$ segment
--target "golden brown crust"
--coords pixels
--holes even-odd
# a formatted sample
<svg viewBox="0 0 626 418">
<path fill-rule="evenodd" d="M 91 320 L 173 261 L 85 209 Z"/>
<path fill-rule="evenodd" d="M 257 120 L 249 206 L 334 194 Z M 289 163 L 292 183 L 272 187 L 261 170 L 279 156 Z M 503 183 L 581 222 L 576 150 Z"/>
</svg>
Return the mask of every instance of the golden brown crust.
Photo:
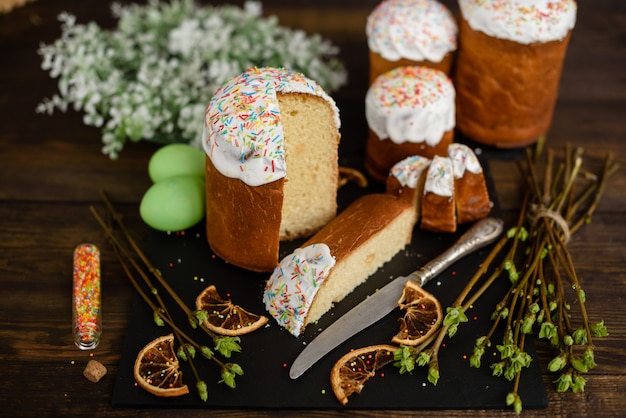
<svg viewBox="0 0 626 418">
<path fill-rule="evenodd" d="M 359 198 L 352 203 L 334 219 L 305 243 L 302 247 L 317 243 L 325 243 L 330 249 L 331 253 L 338 260 L 344 259 L 357 248 L 362 245 L 404 211 L 413 209 L 412 205 L 389 194 L 374 193 L 365 195 Z M 406 242 L 410 242 L 411 236 L 410 230 Z"/>
<path fill-rule="evenodd" d="M 422 206 L 420 228 L 434 232 L 448 232 L 452 233 L 456 232 L 457 224 L 455 212 L 455 206 L 454 197 L 442 196 L 430 192 L 426 192 L 422 200 Z"/>
<path fill-rule="evenodd" d="M 423 66 L 440 70 L 447 74 L 449 76 L 451 74 L 451 70 L 453 58 L 453 52 L 448 52 L 440 62 L 425 61 L 416 61 L 405 58 L 402 58 L 396 61 L 390 61 L 384 58 L 379 54 L 370 50 L 369 55 L 370 70 L 369 71 L 370 76 L 369 81 L 370 86 L 374 82 L 377 77 L 395 68 L 403 66 Z"/>
<path fill-rule="evenodd" d="M 228 178 L 215 169 L 210 159 L 206 157 L 206 231 L 209 244 L 212 250 L 216 255 L 232 264 L 252 271 L 267 272 L 272 271 L 278 262 L 279 246 L 279 234 L 283 196 L 284 178 L 261 186 L 251 187 L 238 179 Z"/>
<path fill-rule="evenodd" d="M 489 213 L 491 209 L 491 204 L 488 194 L 483 173 L 473 173 L 466 171 L 464 175 L 461 179 L 455 179 L 455 195 L 457 218 L 457 223 L 460 224 L 471 222 L 486 217 Z"/>
<path fill-rule="evenodd" d="M 452 143 L 454 136 L 454 131 L 450 130 L 445 132 L 441 140 L 436 146 L 432 147 L 424 143 L 419 143 L 405 142 L 401 144 L 397 144 L 389 139 L 381 140 L 378 137 L 370 128 L 366 144 L 365 167 L 369 175 L 376 181 L 380 183 L 385 183 L 387 179 L 389 172 L 393 165 L 405 158 L 414 155 L 418 155 L 432 159 L 435 155 L 442 156 L 447 156 L 447 151 L 448 145 Z"/>
<path fill-rule="evenodd" d="M 386 184 L 386 188 L 385 193 L 390 194 L 396 196 L 400 199 L 407 201 L 412 202 L 414 201 L 415 193 L 415 189 L 403 186 L 397 178 L 393 175 L 389 174 L 387 178 Z"/>
<path fill-rule="evenodd" d="M 461 19 L 459 30 L 459 47 L 454 78 L 456 90 L 456 126 L 461 133 L 478 142 L 503 148 L 521 147 L 534 143 L 541 136 L 547 133 L 551 124 L 564 59 L 571 32 L 563 40 L 525 45 L 511 41 L 492 37 L 471 28 L 465 20 Z"/>
<path fill-rule="evenodd" d="M 298 93 L 278 94 L 277 100 L 281 110 L 280 122 L 284 131 L 286 164 L 290 167 L 286 177 L 264 185 L 250 186 L 239 179 L 226 177 L 214 167 L 210 158 L 206 158 L 206 220 L 207 238 L 212 251 L 219 257 L 236 266 L 257 272 L 271 272 L 278 263 L 280 241 L 308 236 L 320 229 L 336 215 L 337 201 L 338 158 L 337 151 L 340 136 L 335 123 L 333 109 L 327 101 L 314 95 Z"/>
<path fill-rule="evenodd" d="M 388 176 L 386 183 L 386 188 L 385 193 L 393 195 L 410 204 L 415 208 L 416 218 L 419 219 L 421 214 L 422 199 L 427 170 L 424 170 L 421 174 L 416 187 L 403 186 L 400 182 L 397 177 L 390 173 Z"/>
</svg>

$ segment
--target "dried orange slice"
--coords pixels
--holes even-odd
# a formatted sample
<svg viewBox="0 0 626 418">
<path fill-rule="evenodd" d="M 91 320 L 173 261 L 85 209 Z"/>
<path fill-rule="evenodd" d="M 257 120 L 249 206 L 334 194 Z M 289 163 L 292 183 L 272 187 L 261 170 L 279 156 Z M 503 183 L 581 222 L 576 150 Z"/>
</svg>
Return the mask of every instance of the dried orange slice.
<svg viewBox="0 0 626 418">
<path fill-rule="evenodd" d="M 208 312 L 208 318 L 204 321 L 204 325 L 217 334 L 229 336 L 236 336 L 249 333 L 265 325 L 269 321 L 267 317 L 251 313 L 238 306 L 233 304 L 230 300 L 225 300 L 220 297 L 215 286 L 210 284 L 204 291 L 200 293 L 196 299 L 196 309 Z"/>
<path fill-rule="evenodd" d="M 174 337 L 172 333 L 158 338 L 149 343 L 141 350 L 136 359 L 134 367 L 134 376 L 138 385 L 150 393 L 162 397 L 174 397 L 184 395 L 189 392 L 188 387 L 182 381 L 183 374 L 179 369 L 179 363 L 174 350 Z"/>
<path fill-rule="evenodd" d="M 400 323 L 400 330 L 392 339 L 392 343 L 410 346 L 415 346 L 420 344 L 425 341 L 435 333 L 441 324 L 443 319 L 443 313 L 441 305 L 435 296 L 421 288 L 417 283 L 412 280 L 408 280 L 406 284 L 401 298 L 398 303 L 401 309 L 406 311 L 404 317 L 399 319 Z"/>
<path fill-rule="evenodd" d="M 355 393 L 360 394 L 364 386 L 366 381 L 375 376 L 377 370 L 394 361 L 394 352 L 399 348 L 391 345 L 380 344 L 353 350 L 341 357 L 335 364 L 331 371 L 330 377 L 332 389 L 336 397 L 342 405 L 348 404 L 348 397 Z"/>
</svg>

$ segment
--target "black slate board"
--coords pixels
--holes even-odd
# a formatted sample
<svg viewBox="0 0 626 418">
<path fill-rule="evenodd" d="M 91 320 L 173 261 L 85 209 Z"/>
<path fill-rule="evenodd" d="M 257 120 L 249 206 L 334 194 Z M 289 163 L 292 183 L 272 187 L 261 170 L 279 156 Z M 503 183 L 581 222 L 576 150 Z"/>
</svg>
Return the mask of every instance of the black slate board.
<svg viewBox="0 0 626 418">
<path fill-rule="evenodd" d="M 384 374 L 368 381 L 362 394 L 351 397 L 347 406 L 343 407 L 336 401 L 329 382 L 329 372 L 336 360 L 351 349 L 389 342 L 398 329 L 399 309 L 339 346 L 296 381 L 288 377 L 289 366 L 307 342 L 345 312 L 396 276 L 408 274 L 444 250 L 459 237 L 466 227 L 455 234 L 434 234 L 416 229 L 412 244 L 388 263 L 323 317 L 316 326 L 310 325 L 302 336 L 296 338 L 278 326 L 271 317 L 267 327 L 242 337 L 243 352 L 234 354 L 230 361 L 239 363 L 246 374 L 237 378 L 237 386 L 234 390 L 217 383 L 220 379 L 217 366 L 201 357 L 195 363 L 208 386 L 209 396 L 207 402 L 200 401 L 195 391 L 193 375 L 188 364 L 182 363 L 185 379 L 190 388 L 190 394 L 179 398 L 157 398 L 135 385 L 132 373 L 135 357 L 142 347 L 152 339 L 170 332 L 169 328 L 158 328 L 152 321 L 152 314 L 146 304 L 136 295 L 112 399 L 113 406 L 148 407 L 331 409 L 339 408 L 366 409 L 474 409 L 506 408 L 505 397 L 512 387 L 512 382 L 492 377 L 488 365 L 497 359 L 494 346 L 502 341 L 499 334 L 492 340 L 493 346 L 483 357 L 483 365 L 479 370 L 468 366 L 475 338 L 487 332 L 491 325 L 490 316 L 493 309 L 508 287 L 505 277 L 490 288 L 468 313 L 469 323 L 462 325 L 452 339 L 446 339 L 440 354 L 440 379 L 436 387 L 426 381 L 426 368 L 420 368 L 409 374 L 400 375 L 391 364 L 380 371 Z M 220 294 L 252 312 L 263 313 L 262 293 L 267 274 L 252 273 L 228 264 L 213 256 L 207 244 L 202 223 L 182 234 L 151 231 L 143 249 L 148 257 L 189 306 L 193 307 L 196 296 L 209 284 L 215 284 Z M 444 309 L 452 303 L 489 251 L 488 247 L 458 262 L 426 286 L 440 301 Z M 548 402 L 531 337 L 527 344 L 527 351 L 534 360 L 521 379 L 520 392 L 524 409 L 545 408 Z M 349 185 L 340 191 L 339 202 L 341 209 L 360 194 L 376 191 L 376 186 L 365 190 Z M 499 209 L 487 162 L 482 160 L 494 207 L 491 214 L 498 216 Z M 281 248 L 281 256 L 288 254 L 302 242 L 295 241 Z M 200 331 L 190 331 L 201 343 L 209 345 L 211 340 Z M 178 315 L 179 310 L 172 301 L 170 309 Z M 186 323 L 182 316 L 178 323 Z"/>
</svg>

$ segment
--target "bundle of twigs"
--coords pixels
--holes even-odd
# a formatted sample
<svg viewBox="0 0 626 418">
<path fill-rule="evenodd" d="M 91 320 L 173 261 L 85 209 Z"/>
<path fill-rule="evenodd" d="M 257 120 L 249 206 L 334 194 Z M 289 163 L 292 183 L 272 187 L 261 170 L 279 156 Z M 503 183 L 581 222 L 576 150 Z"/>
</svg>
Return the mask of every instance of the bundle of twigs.
<svg viewBox="0 0 626 418">
<path fill-rule="evenodd" d="M 533 334 L 548 341 L 557 355 L 547 365 L 549 372 L 561 373 L 556 381 L 557 391 L 583 392 L 586 380 L 583 375 L 595 366 L 593 338 L 608 335 L 604 322 L 591 322 L 585 305 L 586 297 L 567 244 L 575 232 L 590 221 L 604 191 L 607 180 L 618 168 L 612 154 L 607 155 L 602 170 L 597 174 L 583 169 L 583 150 L 579 148 L 572 150 L 568 144 L 563 161 L 557 163 L 553 150 L 547 149 L 545 155 L 540 148 L 526 150 L 526 159 L 518 163 L 526 188 L 525 195 L 517 223 L 495 246 L 482 265 L 447 312 L 443 326 L 433 339 L 415 348 L 403 347 L 396 353 L 397 365 L 401 371 L 411 370 L 415 364 L 428 367 L 429 380 L 435 385 L 439 377 L 438 353 L 445 337 L 452 337 L 461 323 L 468 321 L 465 313 L 496 280 L 510 280 L 510 287 L 496 306 L 492 316 L 492 328 L 477 340 L 469 363 L 473 367 L 480 368 L 482 355 L 491 344 L 495 331 L 504 325 L 503 340 L 495 346 L 500 356 L 498 361 L 491 365 L 492 374 L 514 382 L 505 402 L 519 414 L 523 408 L 518 391 L 522 370 L 530 365 L 532 358 L 525 350 L 526 337 Z"/>
<path fill-rule="evenodd" d="M 122 237 L 118 237 L 113 228 L 98 212 L 93 205 L 90 209 L 95 219 L 101 226 L 119 261 L 127 277 L 137 292 L 153 311 L 155 323 L 160 326 L 167 325 L 171 327 L 179 343 L 179 348 L 176 353 L 177 357 L 189 363 L 196 380 L 196 387 L 199 397 L 205 402 L 208 398 L 208 390 L 205 381 L 201 378 L 193 361 L 197 350 L 204 357 L 216 363 L 221 370 L 220 374 L 223 382 L 233 389 L 236 385 L 235 380 L 236 376 L 244 374 L 242 368 L 236 363 L 224 362 L 218 358 L 214 350 L 226 358 L 230 358 L 232 353 L 241 351 L 240 341 L 239 337 L 217 335 L 206 327 L 203 322 L 201 312 L 190 310 L 162 276 L 159 270 L 152 265 L 132 236 L 123 221 L 121 216 L 115 209 L 105 192 L 101 189 L 100 194 L 105 205 L 110 219 L 119 229 Z M 187 316 L 189 324 L 195 329 L 200 329 L 209 335 L 214 345 L 213 349 L 203 344 L 199 343 L 176 324 L 157 288 L 157 283 L 162 287 L 183 311 Z M 142 286 L 137 276 L 141 278 L 145 286 Z M 147 293 L 142 287 L 149 288 Z"/>
</svg>

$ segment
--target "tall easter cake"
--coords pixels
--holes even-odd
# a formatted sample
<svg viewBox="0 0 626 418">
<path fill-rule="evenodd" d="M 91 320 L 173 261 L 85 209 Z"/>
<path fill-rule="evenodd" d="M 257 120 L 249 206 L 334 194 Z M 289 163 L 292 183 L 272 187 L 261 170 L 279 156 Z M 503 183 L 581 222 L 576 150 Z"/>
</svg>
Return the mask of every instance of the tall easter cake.
<svg viewBox="0 0 626 418">
<path fill-rule="evenodd" d="M 577 6 L 575 0 L 509 0 L 503 1 L 459 0 L 461 15 L 459 38 L 459 47 L 454 78 L 457 94 L 457 128 L 464 135 L 480 143 L 504 148 L 519 147 L 531 144 L 548 132 L 552 121 L 566 49 L 576 20 Z"/>
<path fill-rule="evenodd" d="M 312 235 L 335 217 L 337 208 L 336 198 L 338 175 L 339 112 L 334 102 L 316 82 L 297 72 L 279 68 L 253 68 L 230 80 L 216 92 L 207 107 L 204 126 L 203 145 L 206 152 L 206 228 L 208 241 L 213 252 L 226 261 L 243 268 L 255 271 L 272 271 L 277 264 L 280 241 Z"/>
</svg>

